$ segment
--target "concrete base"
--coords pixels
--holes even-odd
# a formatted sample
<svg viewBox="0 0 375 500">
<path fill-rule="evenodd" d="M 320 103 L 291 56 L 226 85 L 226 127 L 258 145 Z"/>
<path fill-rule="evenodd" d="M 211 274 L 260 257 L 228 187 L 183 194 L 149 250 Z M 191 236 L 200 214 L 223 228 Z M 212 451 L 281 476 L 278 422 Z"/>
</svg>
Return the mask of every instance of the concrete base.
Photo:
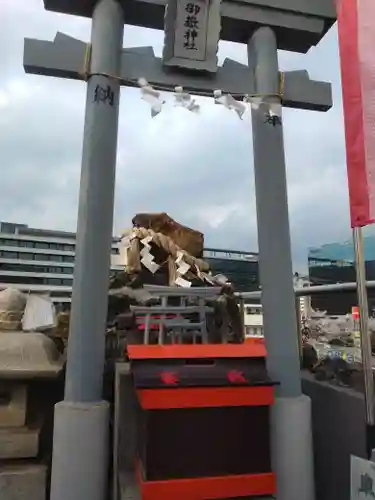
<svg viewBox="0 0 375 500">
<path fill-rule="evenodd" d="M 107 495 L 109 436 L 109 404 L 104 401 L 93 403 L 74 403 L 62 401 L 55 406 L 53 453 L 50 500 L 105 500 Z"/>
<path fill-rule="evenodd" d="M 310 397 L 312 402 L 312 422 L 314 446 L 316 498 L 320 500 L 350 500 L 350 455 L 366 458 L 366 446 L 365 403 L 363 395 L 347 387 L 339 387 L 328 382 L 316 381 L 314 375 L 308 372 L 302 372 L 302 384 L 304 393 Z"/>
<path fill-rule="evenodd" d="M 276 473 L 277 481 L 277 500 L 315 500 L 313 454 L 311 408 L 311 399 L 304 395 L 296 398 L 276 398 L 271 415 L 271 432 L 273 469 Z"/>
<path fill-rule="evenodd" d="M 46 500 L 46 484 L 47 466 L 41 465 L 21 464 L 23 465 L 6 465 L 0 466 L 0 496 L 1 500 Z"/>
</svg>

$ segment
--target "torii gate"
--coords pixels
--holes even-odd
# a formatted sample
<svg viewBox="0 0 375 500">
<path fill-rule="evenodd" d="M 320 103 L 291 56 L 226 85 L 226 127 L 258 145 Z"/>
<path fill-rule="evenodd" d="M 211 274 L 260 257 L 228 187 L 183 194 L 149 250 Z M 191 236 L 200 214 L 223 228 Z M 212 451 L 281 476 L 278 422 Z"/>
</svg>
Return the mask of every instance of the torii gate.
<svg viewBox="0 0 375 500">
<path fill-rule="evenodd" d="M 300 109 L 326 111 L 332 106 L 330 83 L 311 81 L 306 71 L 278 72 L 277 48 L 305 53 L 313 45 L 317 44 L 336 19 L 334 0 L 222 0 L 220 10 L 222 39 L 248 44 L 248 67 L 227 59 L 221 68 L 211 67 L 206 73 L 165 67 L 166 62 L 154 56 L 152 47 L 122 48 L 124 23 L 164 30 L 164 7 L 177 9 L 177 0 L 43 0 L 47 10 L 92 18 L 91 45 L 58 33 L 53 42 L 25 39 L 24 68 L 29 73 L 88 81 L 82 160 L 75 265 L 66 378 L 65 400 L 56 405 L 51 500 L 103 500 L 106 496 L 106 455 L 109 407 L 102 399 L 102 380 L 104 360 L 104 336 L 107 306 L 107 292 L 112 234 L 120 85 L 136 86 L 139 78 L 144 77 L 152 86 L 173 90 L 177 84 L 198 95 L 212 95 L 215 88 L 239 98 L 246 95 L 263 95 L 267 103 Z M 314 500 L 310 419 L 310 402 L 301 392 L 299 357 L 291 256 L 282 123 L 266 121 L 263 107 L 253 107 L 252 114 L 255 180 L 264 325 L 270 375 L 281 383 L 272 419 L 273 456 L 278 482 L 278 500 Z"/>
</svg>

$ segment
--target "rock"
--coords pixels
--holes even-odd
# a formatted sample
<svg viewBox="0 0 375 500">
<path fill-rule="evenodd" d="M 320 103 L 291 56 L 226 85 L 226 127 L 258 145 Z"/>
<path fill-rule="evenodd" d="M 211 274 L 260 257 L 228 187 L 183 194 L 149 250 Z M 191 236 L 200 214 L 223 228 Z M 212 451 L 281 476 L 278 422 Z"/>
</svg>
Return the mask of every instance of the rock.
<svg viewBox="0 0 375 500">
<path fill-rule="evenodd" d="M 315 378 L 320 381 L 329 381 L 334 382 L 339 385 L 343 385 L 349 387 L 356 383 L 357 383 L 356 373 L 358 370 L 347 362 L 340 358 L 333 358 L 327 357 L 320 362 L 318 366 L 313 369 L 313 371 L 315 374 Z"/>
<path fill-rule="evenodd" d="M 344 347 L 346 346 L 346 342 L 342 339 L 338 337 L 339 338 L 334 338 L 329 340 L 329 345 L 332 345 Z"/>
<path fill-rule="evenodd" d="M 198 258 L 202 257 L 204 245 L 204 235 L 200 232 L 187 227 L 180 224 L 174 220 L 165 213 L 139 213 L 133 218 L 132 222 L 134 226 L 141 227 L 152 230 L 170 237 L 179 247 L 187 252 L 191 255 Z"/>
<path fill-rule="evenodd" d="M 351 335 L 349 334 L 344 334 L 337 337 L 332 338 L 328 340 L 328 344 L 332 346 L 347 347 L 353 347 L 354 345 L 354 341 Z"/>
<path fill-rule="evenodd" d="M 354 347 L 354 340 L 352 336 L 350 335 L 346 335 L 348 336 L 342 337 L 345 339 L 346 343 L 346 347 Z"/>
</svg>

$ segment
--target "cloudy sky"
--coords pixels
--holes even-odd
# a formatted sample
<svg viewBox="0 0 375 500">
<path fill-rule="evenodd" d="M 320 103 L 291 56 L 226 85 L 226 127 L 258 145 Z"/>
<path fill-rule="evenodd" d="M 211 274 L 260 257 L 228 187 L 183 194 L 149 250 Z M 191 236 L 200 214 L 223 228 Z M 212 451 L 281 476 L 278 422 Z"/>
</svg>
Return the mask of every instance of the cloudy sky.
<svg viewBox="0 0 375 500">
<path fill-rule="evenodd" d="M 121 102 L 114 232 L 118 234 L 129 226 L 132 216 L 139 211 L 165 211 L 181 222 L 205 232 L 206 246 L 257 251 L 257 240 L 250 117 L 240 121 L 234 113 L 215 105 L 211 99 L 202 100 L 200 116 L 169 105 L 152 121 L 148 105 L 140 99 L 139 90 L 122 88 Z M 0 38 L 4 49 L 0 54 L 0 153 L 1 157 L 0 220 L 23 223 L 36 227 L 75 230 L 86 84 L 24 74 L 22 63 L 24 37 L 52 40 L 57 30 L 85 41 L 89 40 L 89 20 L 45 12 L 42 0 L 0 0 Z M 308 69 L 312 78 L 333 82 L 335 107 L 327 113 L 284 110 L 284 119 L 291 235 L 295 268 L 302 269 L 306 266 L 307 248 L 350 236 L 344 141 L 336 28 L 332 28 L 317 48 L 313 48 L 306 56 L 280 52 L 281 70 Z M 124 47 L 152 45 L 157 55 L 161 53 L 164 33 L 125 26 Z M 227 57 L 246 63 L 246 46 L 221 42 L 219 53 L 221 61 Z"/>
</svg>

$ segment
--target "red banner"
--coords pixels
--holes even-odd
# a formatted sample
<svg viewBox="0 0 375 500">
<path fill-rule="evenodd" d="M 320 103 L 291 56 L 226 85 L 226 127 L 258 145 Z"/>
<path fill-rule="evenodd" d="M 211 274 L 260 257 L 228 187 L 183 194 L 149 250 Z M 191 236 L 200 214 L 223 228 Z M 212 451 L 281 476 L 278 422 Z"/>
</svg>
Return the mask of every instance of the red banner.
<svg viewBox="0 0 375 500">
<path fill-rule="evenodd" d="M 347 167 L 349 190 L 351 223 L 352 227 L 359 227 L 375 222 L 375 0 L 337 0 L 337 10 L 342 87 L 346 145 Z"/>
</svg>

